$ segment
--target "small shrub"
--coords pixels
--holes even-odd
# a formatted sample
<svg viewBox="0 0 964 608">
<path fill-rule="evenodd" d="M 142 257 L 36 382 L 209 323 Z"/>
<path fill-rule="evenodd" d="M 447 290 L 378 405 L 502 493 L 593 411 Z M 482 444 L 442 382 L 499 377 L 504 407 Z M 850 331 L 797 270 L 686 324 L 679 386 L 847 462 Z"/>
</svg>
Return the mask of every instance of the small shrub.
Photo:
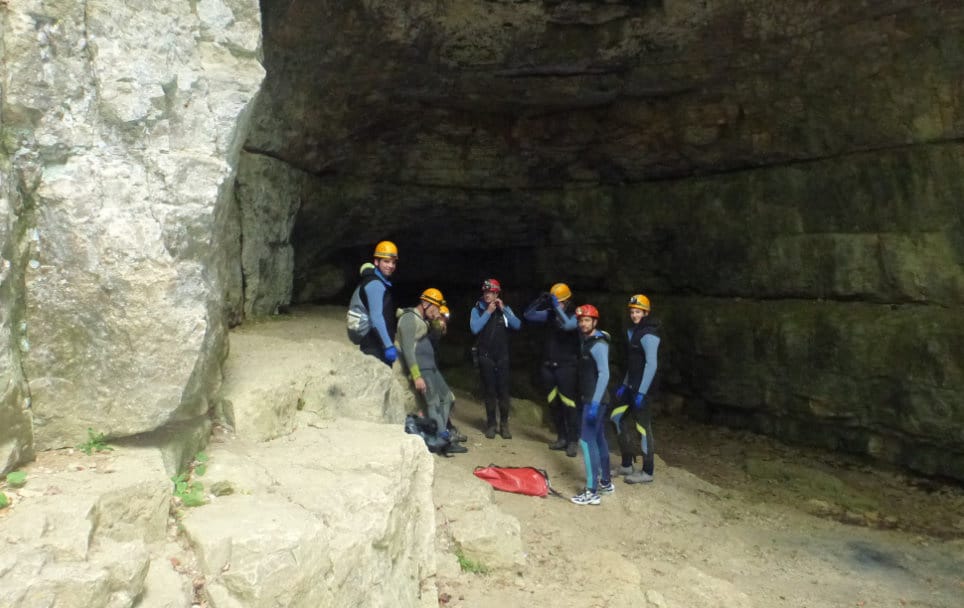
<svg viewBox="0 0 964 608">
<path fill-rule="evenodd" d="M 465 556 L 461 549 L 456 551 L 456 555 L 460 567 L 463 572 L 467 572 L 475 574 L 486 574 L 490 571 L 486 566 Z"/>
<path fill-rule="evenodd" d="M 24 486 L 26 483 L 27 477 L 26 473 L 19 471 L 15 471 L 10 473 L 6 477 L 6 481 L 8 485 L 14 488 L 18 488 Z"/>
<path fill-rule="evenodd" d="M 94 452 L 112 451 L 114 448 L 106 444 L 106 436 L 102 433 L 98 434 L 94 432 L 92 428 L 87 428 L 88 440 L 84 443 L 77 446 L 78 450 L 79 449 L 89 456 Z"/>
<path fill-rule="evenodd" d="M 9 504 L 9 500 L 5 493 L 1 492 L 0 493 L 0 509 L 6 508 Z"/>
<path fill-rule="evenodd" d="M 185 472 L 171 478 L 174 483 L 174 496 L 180 499 L 183 505 L 187 507 L 193 507 L 205 504 L 203 486 L 200 482 L 189 480 L 189 472 Z"/>
</svg>

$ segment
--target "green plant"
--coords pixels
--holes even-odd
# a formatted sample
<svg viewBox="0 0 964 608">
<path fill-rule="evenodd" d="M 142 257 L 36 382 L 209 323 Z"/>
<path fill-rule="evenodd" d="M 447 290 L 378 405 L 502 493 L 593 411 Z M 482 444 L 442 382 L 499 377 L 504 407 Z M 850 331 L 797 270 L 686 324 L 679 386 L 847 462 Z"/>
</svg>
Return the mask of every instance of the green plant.
<svg viewBox="0 0 964 608">
<path fill-rule="evenodd" d="M 88 439 L 86 442 L 79 445 L 76 447 L 89 456 L 94 452 L 112 451 L 114 448 L 106 444 L 106 436 L 102 433 L 99 434 L 94 432 L 92 428 L 88 427 L 87 431 Z"/>
<path fill-rule="evenodd" d="M 189 480 L 190 472 L 183 472 L 171 478 L 174 484 L 174 489 L 173 493 L 175 497 L 179 498 L 184 506 L 191 507 L 203 505 L 205 502 L 203 488 L 203 484 L 197 481 Z"/>
<path fill-rule="evenodd" d="M 6 477 L 6 481 L 8 485 L 14 488 L 18 488 L 24 486 L 26 483 L 27 477 L 26 473 L 19 471 L 15 471 L 10 473 Z"/>
<path fill-rule="evenodd" d="M 475 574 L 487 574 L 489 571 L 488 567 L 465 556 L 462 550 L 458 549 L 455 553 L 460 567 L 463 572 L 467 572 Z"/>
<path fill-rule="evenodd" d="M 9 504 L 9 500 L 5 493 L 1 492 L 0 493 L 0 509 L 6 508 Z"/>
<path fill-rule="evenodd" d="M 206 503 L 203 483 L 199 481 L 192 479 L 193 476 L 203 476 L 206 471 L 206 464 L 208 460 L 208 456 L 203 452 L 199 452 L 192 463 L 187 470 L 171 478 L 174 484 L 174 488 L 173 495 L 180 500 L 183 505 L 187 507 L 201 506 Z"/>
</svg>

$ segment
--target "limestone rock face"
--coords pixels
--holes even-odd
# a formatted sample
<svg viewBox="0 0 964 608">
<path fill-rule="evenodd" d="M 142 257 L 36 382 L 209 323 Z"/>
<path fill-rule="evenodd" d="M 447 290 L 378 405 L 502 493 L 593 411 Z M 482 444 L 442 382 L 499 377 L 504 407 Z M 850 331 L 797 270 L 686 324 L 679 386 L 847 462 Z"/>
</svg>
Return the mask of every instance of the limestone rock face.
<svg viewBox="0 0 964 608">
<path fill-rule="evenodd" d="M 3 194 L 0 242 L 6 273 L 2 290 L 4 343 L 17 350 L 0 354 L 1 387 L 3 419 L 10 419 L 23 404 L 16 391 L 29 394 L 35 444 L 39 449 L 77 444 L 90 426 L 110 436 L 138 434 L 205 412 L 219 380 L 219 364 L 225 353 L 226 295 L 230 290 L 232 265 L 229 220 L 238 155 L 247 130 L 249 110 L 265 73 L 260 63 L 260 14 L 255 0 L 209 0 L 197 3 L 44 2 L 28 0 L 3 7 Z M 22 423 L 0 429 L 0 445 L 26 442 Z"/>
<path fill-rule="evenodd" d="M 323 430 L 307 429 L 261 444 L 235 440 L 212 446 L 206 484 L 228 483 L 235 491 L 187 514 L 183 522 L 186 535 L 196 548 L 212 606 L 257 608 L 283 605 L 295 607 L 332 606 L 423 606 L 422 587 L 434 602 L 434 506 L 431 491 L 433 461 L 420 438 L 403 434 L 398 426 L 340 419 Z"/>
</svg>

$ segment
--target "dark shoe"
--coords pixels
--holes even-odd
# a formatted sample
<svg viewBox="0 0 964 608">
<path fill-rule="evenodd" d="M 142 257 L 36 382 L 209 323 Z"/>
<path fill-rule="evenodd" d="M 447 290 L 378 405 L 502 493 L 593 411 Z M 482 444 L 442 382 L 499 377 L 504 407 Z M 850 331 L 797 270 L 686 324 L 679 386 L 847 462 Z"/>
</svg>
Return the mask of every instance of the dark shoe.
<svg viewBox="0 0 964 608">
<path fill-rule="evenodd" d="M 495 426 L 489 426 L 485 432 L 485 437 L 488 439 L 494 439 L 495 436 L 497 431 Z"/>
<path fill-rule="evenodd" d="M 567 441 L 564 439 L 557 439 L 555 442 L 548 444 L 549 450 L 565 450 L 567 446 Z"/>
<path fill-rule="evenodd" d="M 507 440 L 512 439 L 512 435 L 507 422 L 503 422 L 500 426 L 499 434 L 502 438 Z"/>
<path fill-rule="evenodd" d="M 577 446 L 575 442 L 570 442 L 566 447 L 566 453 L 567 457 L 574 458 L 577 454 Z"/>
<path fill-rule="evenodd" d="M 447 449 L 446 452 L 450 454 L 455 453 L 465 453 L 469 450 L 465 446 L 459 443 L 451 443 Z"/>
<path fill-rule="evenodd" d="M 468 438 L 466 435 L 460 433 L 457 427 L 452 426 L 449 430 L 450 434 L 450 440 L 453 442 L 466 442 Z"/>
</svg>

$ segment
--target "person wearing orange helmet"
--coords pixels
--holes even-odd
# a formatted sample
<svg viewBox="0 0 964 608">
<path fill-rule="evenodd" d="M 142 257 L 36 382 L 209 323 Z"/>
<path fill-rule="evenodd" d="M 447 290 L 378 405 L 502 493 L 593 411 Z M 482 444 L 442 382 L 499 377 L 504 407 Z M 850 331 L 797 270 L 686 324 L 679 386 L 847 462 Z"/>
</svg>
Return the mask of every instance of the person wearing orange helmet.
<svg viewBox="0 0 964 608">
<path fill-rule="evenodd" d="M 432 323 L 441 317 L 441 307 L 446 304 L 441 291 L 435 288 L 424 289 L 416 306 L 398 311 L 398 324 L 397 341 L 403 369 L 407 371 L 423 407 L 423 414 L 434 422 L 435 445 L 446 445 L 445 453 L 465 453 L 468 449 L 453 440 L 447 426 L 454 401 L 454 396 L 438 368 L 435 347 L 432 342 Z"/>
<path fill-rule="evenodd" d="M 647 397 L 651 390 L 658 366 L 657 358 L 660 341 L 659 322 L 651 316 L 651 304 L 649 298 L 641 293 L 630 297 L 627 307 L 631 326 L 627 332 L 627 370 L 621 384 L 614 394 L 614 407 L 610 417 L 616 427 L 619 440 L 622 461 L 615 473 L 623 476 L 626 483 L 647 483 L 653 481 L 654 467 L 654 443 L 651 410 L 647 403 Z M 636 472 L 633 465 L 637 446 L 635 432 L 639 438 L 639 450 L 642 455 L 642 469 Z"/>
<path fill-rule="evenodd" d="M 398 248 L 392 241 L 381 241 L 375 246 L 372 265 L 367 264 L 362 267 L 359 294 L 370 319 L 372 331 L 363 337 L 358 347 L 362 352 L 380 359 L 390 366 L 397 358 L 398 354 L 394 343 L 396 331 L 395 309 L 390 290 L 392 286 L 390 279 L 397 267 L 398 257 Z"/>
<path fill-rule="evenodd" d="M 482 285 L 482 295 L 471 311 L 470 328 L 473 334 L 478 336 L 477 345 L 478 363 L 486 412 L 486 438 L 493 439 L 498 432 L 503 439 L 512 439 L 508 421 L 510 406 L 509 383 L 509 330 L 518 330 L 522 323 L 509 306 L 505 305 L 501 299 L 502 291 L 501 284 L 497 279 L 491 278 L 484 281 Z M 496 426 L 497 414 L 499 422 L 498 430 Z"/>
<path fill-rule="evenodd" d="M 567 456 L 574 458 L 577 454 L 581 413 L 577 397 L 577 363 L 579 348 L 576 317 L 572 315 L 572 292 L 566 283 L 555 283 L 548 292 L 542 294 L 527 307 L 523 317 L 530 323 L 541 324 L 547 327 L 542 365 L 540 369 L 540 375 L 547 394 L 550 415 L 557 434 L 557 440 L 549 444 L 551 450 L 566 450 Z"/>
<path fill-rule="evenodd" d="M 606 406 L 603 402 L 609 378 L 609 334 L 598 329 L 599 313 L 596 307 L 590 304 L 585 304 L 576 308 L 575 313 L 579 330 L 580 348 L 578 374 L 579 398 L 583 406 L 579 444 L 583 453 L 586 475 L 586 484 L 584 492 L 570 499 L 577 505 L 598 505 L 601 501 L 600 494 L 612 494 L 615 490 L 610 474 L 609 448 L 605 433 L 604 415 Z"/>
</svg>

